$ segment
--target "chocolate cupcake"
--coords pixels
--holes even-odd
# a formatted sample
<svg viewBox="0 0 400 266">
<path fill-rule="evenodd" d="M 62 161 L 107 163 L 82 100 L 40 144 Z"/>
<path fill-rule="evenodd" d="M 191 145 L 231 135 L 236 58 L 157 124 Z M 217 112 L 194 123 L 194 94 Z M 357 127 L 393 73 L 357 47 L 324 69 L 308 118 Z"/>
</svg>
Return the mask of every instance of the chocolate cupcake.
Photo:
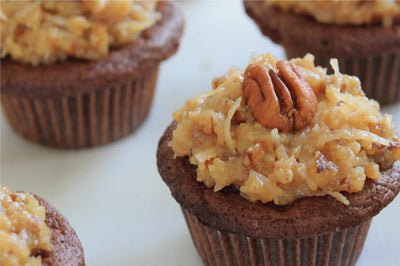
<svg viewBox="0 0 400 266">
<path fill-rule="evenodd" d="M 367 95 L 382 104 L 390 104 L 400 101 L 400 1 L 277 1 L 268 0 L 264 1 L 243 1 L 247 13 L 257 24 L 264 35 L 268 36 L 274 42 L 282 45 L 285 49 L 288 58 L 301 57 L 308 53 L 316 55 L 316 64 L 329 67 L 329 58 L 338 58 L 343 73 L 354 75 L 361 80 L 362 87 Z"/>
<path fill-rule="evenodd" d="M 18 3 L 2 1 L 1 6 L 4 15 L 1 20 L 2 29 L 11 29 L 8 37 L 2 30 L 1 91 L 1 100 L 3 111 L 11 126 L 23 136 L 32 141 L 46 145 L 67 148 L 77 148 L 90 147 L 109 143 L 134 132 L 144 121 L 151 106 L 160 63 L 175 53 L 178 47 L 183 28 L 183 18 L 175 3 L 167 1 L 71 1 L 67 4 L 54 1 L 38 1 Z M 23 15 L 34 20 L 38 15 L 43 20 L 37 21 L 23 20 Z"/>
<path fill-rule="evenodd" d="M 328 75 L 322 67 L 315 67 L 312 55 L 289 61 L 277 61 L 272 55 L 261 55 L 252 58 L 245 72 L 236 68 L 231 69 L 227 74 L 213 81 L 214 90 L 186 102 L 185 107 L 174 113 L 174 122 L 169 126 L 160 140 L 157 153 L 157 164 L 160 175 L 181 207 L 194 243 L 204 263 L 208 265 L 354 265 L 360 255 L 372 218 L 393 200 L 400 190 L 400 145 L 390 116 L 379 114 L 379 104 L 364 97 L 358 78 L 340 74 L 336 60 L 331 61 L 336 73 Z"/>
<path fill-rule="evenodd" d="M 72 228 L 65 217 L 53 206 L 48 202 L 40 197 L 26 192 L 12 193 L 4 186 L 0 187 L 1 199 L 1 238 L 2 242 L 1 251 L 1 265 L 26 265 L 26 263 L 33 263 L 29 265 L 50 265 L 54 266 L 59 265 L 85 265 L 83 249 L 74 229 Z"/>
</svg>

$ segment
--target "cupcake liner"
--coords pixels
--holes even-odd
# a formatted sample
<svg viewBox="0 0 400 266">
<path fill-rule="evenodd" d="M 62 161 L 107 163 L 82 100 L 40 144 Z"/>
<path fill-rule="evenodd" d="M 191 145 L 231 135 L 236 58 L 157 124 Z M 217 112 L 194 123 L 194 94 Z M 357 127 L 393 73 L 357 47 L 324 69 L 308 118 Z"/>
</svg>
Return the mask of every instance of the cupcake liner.
<svg viewBox="0 0 400 266">
<path fill-rule="evenodd" d="M 23 95 L 3 94 L 1 100 L 3 111 L 13 129 L 26 138 L 34 142 L 50 146 L 66 148 L 81 148 L 102 145 L 114 141 L 134 132 L 146 118 L 151 106 L 157 79 L 159 63 L 143 72 L 140 76 L 87 93 L 70 96 L 59 95 L 48 97 L 24 97 Z"/>
<path fill-rule="evenodd" d="M 367 97 L 377 100 L 380 104 L 385 105 L 392 104 L 400 101 L 400 51 L 395 51 L 378 54 L 374 54 L 367 56 L 351 58 L 349 57 L 338 57 L 340 70 L 343 73 L 357 76 L 360 79 L 362 88 Z M 328 56 L 315 54 L 315 64 L 330 68 L 329 62 L 331 58 L 336 56 Z M 293 48 L 290 47 L 285 49 L 288 58 L 300 57 L 305 55 L 303 49 Z"/>
<path fill-rule="evenodd" d="M 369 219 L 356 226 L 336 232 L 331 232 L 324 234 L 306 238 L 288 239 L 258 239 L 239 234 L 225 232 L 214 229 L 203 224 L 193 215 L 188 211 L 182 208 L 183 213 L 194 243 L 203 261 L 207 265 L 354 265 L 359 257 L 367 235 L 372 218 Z"/>
</svg>

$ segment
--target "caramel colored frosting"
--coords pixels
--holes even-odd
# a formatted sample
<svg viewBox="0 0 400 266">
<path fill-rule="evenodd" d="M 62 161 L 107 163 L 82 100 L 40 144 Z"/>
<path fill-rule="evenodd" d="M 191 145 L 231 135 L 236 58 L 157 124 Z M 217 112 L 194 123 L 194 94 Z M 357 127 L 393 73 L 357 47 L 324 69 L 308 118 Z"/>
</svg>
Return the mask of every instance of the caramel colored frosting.
<svg viewBox="0 0 400 266">
<path fill-rule="evenodd" d="M 400 20 L 400 0 L 371 0 L 367 1 L 363 0 L 354 0 L 350 1 L 346 0 L 335 0 L 313 1 L 283 0 L 266 0 L 267 5 L 277 6 L 284 10 L 288 10 L 298 14 L 310 15 L 316 20 L 321 23 L 329 23 L 342 25 L 346 24 L 357 25 L 378 23 L 382 23 L 385 27 L 390 27 L 395 20 Z"/>
<path fill-rule="evenodd" d="M 314 66 L 314 59 L 311 54 L 301 58 L 291 60 L 315 94 L 318 104 L 315 114 L 306 126 L 298 130 L 287 132 L 265 127 L 255 120 L 244 99 L 242 84 L 244 77 L 244 71 L 238 68 L 233 68 L 223 76 L 213 81 L 213 90 L 187 101 L 182 109 L 177 111 L 172 115 L 178 124 L 170 144 L 176 156 L 189 156 L 190 162 L 197 166 L 197 180 L 216 191 L 232 185 L 240 191 L 241 195 L 251 201 L 272 202 L 279 205 L 288 204 L 301 197 L 330 195 L 347 205 L 348 201 L 341 192 L 357 192 L 363 189 L 366 178 L 377 179 L 381 178 L 380 171 L 391 167 L 394 162 L 400 158 L 400 148 L 394 124 L 390 115 L 380 113 L 378 103 L 365 97 L 358 78 L 341 74 L 336 60 L 331 60 L 335 73 L 328 76 L 326 69 Z M 264 54 L 250 58 L 250 64 L 261 64 L 267 69 L 273 69 L 278 74 L 277 61 L 272 55 Z"/>
<path fill-rule="evenodd" d="M 35 65 L 52 63 L 65 60 L 69 57 L 88 60 L 96 60 L 107 55 L 110 49 L 127 43 L 137 37 L 141 32 L 155 24 L 161 15 L 156 11 L 157 0 L 140 1 L 136 0 L 73 0 L 69 1 L 45 0 L 1 0 L 0 11 L 1 42 L 0 47 L 2 58 L 9 56 L 15 60 Z"/>
<path fill-rule="evenodd" d="M 36 254 L 40 251 L 52 251 L 51 240 L 51 232 L 45 221 L 46 211 L 32 195 L 28 193 L 20 192 L 16 193 L 9 191 L 7 187 L 0 186 L 0 261 L 2 266 L 21 265 L 41 265 L 41 256 Z"/>
</svg>

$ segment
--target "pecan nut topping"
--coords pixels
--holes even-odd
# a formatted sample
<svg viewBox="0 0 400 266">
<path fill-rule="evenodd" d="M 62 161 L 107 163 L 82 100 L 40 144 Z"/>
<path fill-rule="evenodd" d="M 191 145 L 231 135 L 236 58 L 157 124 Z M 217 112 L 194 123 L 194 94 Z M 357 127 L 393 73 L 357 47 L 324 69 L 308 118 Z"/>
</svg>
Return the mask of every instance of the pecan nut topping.
<svg viewBox="0 0 400 266">
<path fill-rule="evenodd" d="M 313 90 L 298 70 L 295 65 L 285 60 L 277 62 L 278 74 L 272 69 L 267 69 L 263 64 L 253 64 L 248 66 L 245 72 L 242 86 L 244 99 L 256 121 L 268 128 L 276 128 L 281 131 L 289 132 L 295 130 L 299 130 L 306 126 L 315 116 L 318 104 L 315 94 Z"/>
</svg>

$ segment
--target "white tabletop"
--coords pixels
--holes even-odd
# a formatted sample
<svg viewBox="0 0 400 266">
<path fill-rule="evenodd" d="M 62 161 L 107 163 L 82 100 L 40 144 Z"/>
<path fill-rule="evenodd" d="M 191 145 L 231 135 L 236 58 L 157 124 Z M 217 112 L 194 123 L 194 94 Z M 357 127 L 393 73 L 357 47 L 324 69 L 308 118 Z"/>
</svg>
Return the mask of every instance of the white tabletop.
<svg viewBox="0 0 400 266">
<path fill-rule="evenodd" d="M 54 204 L 68 219 L 77 232 L 83 246 L 87 265 L 203 265 L 194 247 L 179 207 L 158 174 L 156 164 L 156 151 L 158 140 L 167 126 L 172 120 L 171 113 L 183 106 L 185 100 L 211 89 L 210 85 L 213 78 L 223 74 L 233 65 L 243 67 L 247 65 L 249 55 L 248 50 L 253 48 L 256 53 L 272 52 L 279 58 L 284 59 L 283 49 L 263 36 L 244 12 L 241 0 L 199 0 L 180 3 L 186 19 L 186 25 L 179 52 L 162 65 L 152 109 L 147 120 L 135 134 L 107 146 L 79 151 L 60 150 L 43 147 L 24 140 L 11 130 L 3 116 L 1 123 L 1 184 L 6 185 L 13 190 L 22 190 L 36 193 Z M 400 243 L 400 197 L 398 197 L 374 219 L 358 265 L 399 265 L 400 255 L 399 249 Z M 396 124 L 400 127 L 400 104 L 382 109 L 393 115 Z"/>
</svg>

